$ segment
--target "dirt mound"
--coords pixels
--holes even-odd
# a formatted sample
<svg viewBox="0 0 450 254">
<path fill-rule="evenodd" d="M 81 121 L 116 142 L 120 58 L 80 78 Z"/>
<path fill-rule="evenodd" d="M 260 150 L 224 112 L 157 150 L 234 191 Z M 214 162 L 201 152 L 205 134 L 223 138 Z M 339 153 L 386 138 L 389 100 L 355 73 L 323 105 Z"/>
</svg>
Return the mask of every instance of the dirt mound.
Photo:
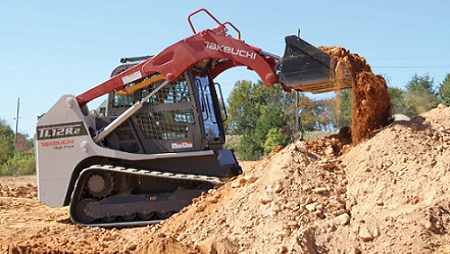
<svg viewBox="0 0 450 254">
<path fill-rule="evenodd" d="M 367 64 L 365 59 L 341 47 L 319 47 L 319 49 L 341 62 L 345 62 L 348 66 L 352 75 L 353 80 L 352 95 L 353 93 L 352 108 L 352 139 L 355 146 L 368 137 L 372 131 L 387 125 L 391 116 L 391 100 L 385 80 L 382 76 L 373 74 L 370 65 Z"/>
<path fill-rule="evenodd" d="M 329 138 L 307 143 L 296 143 L 255 163 L 240 176 L 222 187 L 211 190 L 195 200 L 193 204 L 164 222 L 150 227 L 143 232 L 135 253 L 145 253 L 161 242 L 161 237 L 181 246 L 189 246 L 199 253 L 397 253 L 444 253 L 449 247 L 450 209 L 448 199 L 450 175 L 450 164 L 448 160 L 450 153 L 450 108 L 440 107 L 407 122 L 396 122 L 374 133 L 372 137 L 341 156 L 346 145 L 336 138 Z"/>
</svg>

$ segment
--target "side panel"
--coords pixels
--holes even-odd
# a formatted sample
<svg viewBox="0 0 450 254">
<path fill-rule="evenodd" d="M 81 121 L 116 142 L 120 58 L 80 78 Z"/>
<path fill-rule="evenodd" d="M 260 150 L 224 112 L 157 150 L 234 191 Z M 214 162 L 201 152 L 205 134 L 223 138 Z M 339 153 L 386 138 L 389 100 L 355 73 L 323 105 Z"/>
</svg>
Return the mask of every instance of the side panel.
<svg viewBox="0 0 450 254">
<path fill-rule="evenodd" d="M 38 188 L 38 193 L 39 199 L 51 207 L 62 206 L 73 169 L 78 163 L 87 157 L 81 146 L 84 140 L 90 139 L 89 130 L 94 128 L 94 118 L 89 115 L 84 115 L 79 108 L 74 96 L 65 95 L 40 119 L 37 125 L 35 146 L 37 162 Z"/>
</svg>

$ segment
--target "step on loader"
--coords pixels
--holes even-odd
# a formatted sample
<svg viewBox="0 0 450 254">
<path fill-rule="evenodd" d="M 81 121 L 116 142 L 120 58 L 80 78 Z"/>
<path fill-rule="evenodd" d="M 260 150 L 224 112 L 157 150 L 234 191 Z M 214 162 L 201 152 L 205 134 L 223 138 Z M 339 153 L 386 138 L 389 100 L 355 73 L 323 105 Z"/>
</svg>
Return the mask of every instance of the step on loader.
<svg viewBox="0 0 450 254">
<path fill-rule="evenodd" d="M 143 225 L 160 222 L 188 205 L 203 192 L 220 185 L 232 177 L 242 173 L 233 151 L 224 149 L 225 137 L 223 123 L 227 117 L 220 87 L 213 79 L 221 73 L 235 66 L 246 66 L 257 73 L 268 88 L 280 83 L 287 92 L 293 89 L 313 93 L 337 90 L 351 87 L 351 79 L 347 68 L 313 46 L 293 35 L 286 38 L 286 52 L 282 58 L 245 43 L 240 37 L 240 32 L 229 22 L 221 23 L 204 8 L 189 15 L 188 20 L 194 34 L 168 47 L 156 55 L 122 59 L 121 64 L 114 69 L 109 79 L 78 95 L 65 95 L 38 121 L 35 140 L 39 199 L 51 207 L 70 206 L 70 218 L 75 223 L 87 226 L 114 226 Z M 217 22 L 217 27 L 196 32 L 190 18 L 200 12 L 204 12 Z M 107 98 L 97 109 L 89 110 L 86 103 L 106 94 Z M 230 37 L 226 29 L 235 29 L 239 38 Z"/>
</svg>

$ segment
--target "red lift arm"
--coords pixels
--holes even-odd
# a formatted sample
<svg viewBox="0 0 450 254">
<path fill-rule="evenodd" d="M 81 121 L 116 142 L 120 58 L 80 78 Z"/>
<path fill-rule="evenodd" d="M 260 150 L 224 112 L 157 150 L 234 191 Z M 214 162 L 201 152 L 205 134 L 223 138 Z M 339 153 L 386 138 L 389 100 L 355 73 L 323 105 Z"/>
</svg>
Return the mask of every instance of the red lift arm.
<svg viewBox="0 0 450 254">
<path fill-rule="evenodd" d="M 277 77 L 273 70 L 276 63 L 274 58 L 261 54 L 261 49 L 248 45 L 244 41 L 229 36 L 223 32 L 225 24 L 231 24 L 228 22 L 219 24 L 218 28 L 211 30 L 204 30 L 169 47 L 153 57 L 117 75 L 77 96 L 78 103 L 82 105 L 98 97 L 118 89 L 123 89 L 123 87 L 135 81 L 152 75 L 156 73 L 162 74 L 166 80 L 172 81 L 176 80 L 191 67 L 199 62 L 210 59 L 227 59 L 231 60 L 215 66 L 211 71 L 212 76 L 215 77 L 225 70 L 235 66 L 247 66 L 248 68 L 257 72 L 266 86 L 271 87 L 277 81 Z M 188 16 L 205 10 L 211 16 L 206 10 L 202 9 Z"/>
<path fill-rule="evenodd" d="M 153 75 L 157 73 L 163 76 L 167 81 L 176 81 L 180 76 L 197 63 L 210 59 L 219 60 L 211 67 L 210 72 L 213 78 L 228 69 L 237 66 L 246 66 L 257 73 L 267 87 L 273 87 L 274 83 L 280 83 L 286 91 L 293 89 L 308 92 L 319 93 L 351 88 L 353 81 L 346 63 L 340 63 L 325 53 L 296 36 L 286 36 L 286 47 L 285 54 L 281 59 L 256 47 L 246 44 L 240 37 L 240 32 L 229 22 L 221 23 L 216 19 L 205 9 L 201 9 L 189 15 L 188 20 L 193 31 L 195 34 L 170 46 L 158 54 L 117 75 L 77 96 L 78 103 L 82 105 L 92 100 L 115 90 L 124 90 L 125 86 L 136 81 Z M 204 30 L 196 33 L 190 18 L 202 10 L 218 23 L 217 28 Z M 238 32 L 238 38 L 234 38 L 228 35 L 225 25 L 229 25 Z"/>
</svg>

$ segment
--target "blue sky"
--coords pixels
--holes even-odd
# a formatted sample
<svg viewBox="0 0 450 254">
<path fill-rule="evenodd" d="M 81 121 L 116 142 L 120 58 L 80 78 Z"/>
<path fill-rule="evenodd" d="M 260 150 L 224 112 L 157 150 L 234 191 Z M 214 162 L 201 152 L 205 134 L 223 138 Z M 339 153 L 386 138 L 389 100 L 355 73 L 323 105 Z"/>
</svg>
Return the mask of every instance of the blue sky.
<svg viewBox="0 0 450 254">
<path fill-rule="evenodd" d="M 281 56 L 284 52 L 284 36 L 295 34 L 300 27 L 302 38 L 315 46 L 341 46 L 365 58 L 372 67 L 372 71 L 387 78 L 389 86 L 403 88 L 415 73 L 421 76 L 428 74 L 434 79 L 434 85 L 438 86 L 450 71 L 450 1 L 443 0 L 418 1 L 414 0 L 368 1 L 301 1 L 194 1 L 138 1 L 134 0 L 120 1 L 3 1 L 0 8 L 0 119 L 6 120 L 14 131 L 18 97 L 20 102 L 19 132 L 34 136 L 37 116 L 48 111 L 63 94 L 77 95 L 109 78 L 112 69 L 118 64 L 120 58 L 156 54 L 176 42 L 192 35 L 186 16 L 201 8 L 206 8 L 221 22 L 231 21 L 241 32 L 243 38 L 247 43 L 261 48 L 265 51 Z M 256 74 L 243 68 L 236 68 L 222 74 L 215 80 L 221 83 L 226 98 L 236 81 L 244 79 L 255 81 L 259 79 Z M 211 28 L 214 24 L 202 13 L 192 19 L 197 30 Z M 87 104 L 92 108 L 96 108 L 101 100 Z"/>
</svg>

